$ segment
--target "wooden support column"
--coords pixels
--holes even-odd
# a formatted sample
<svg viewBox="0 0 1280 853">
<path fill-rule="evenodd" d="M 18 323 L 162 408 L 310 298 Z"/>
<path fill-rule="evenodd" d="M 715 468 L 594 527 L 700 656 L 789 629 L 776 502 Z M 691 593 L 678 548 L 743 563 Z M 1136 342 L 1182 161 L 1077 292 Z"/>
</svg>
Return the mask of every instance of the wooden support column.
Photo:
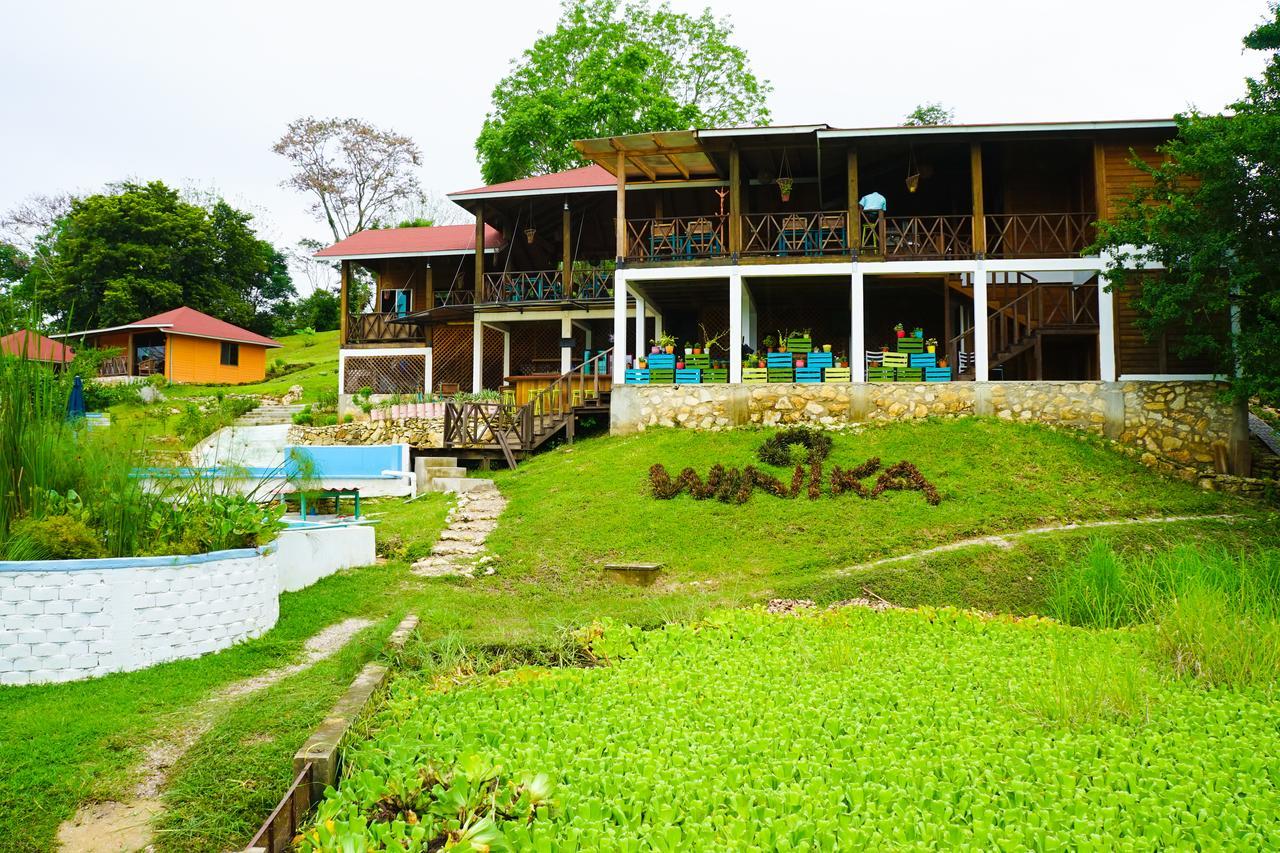
<svg viewBox="0 0 1280 853">
<path fill-rule="evenodd" d="M 975 255 L 980 258 L 984 257 L 987 249 L 983 189 L 982 153 L 981 142 L 970 142 L 970 151 L 971 175 L 973 212 L 973 238 Z"/>
<path fill-rule="evenodd" d="M 563 205 L 562 220 L 562 291 L 566 299 L 571 298 L 573 294 L 573 245 L 571 239 L 571 212 L 567 199 Z"/>
<path fill-rule="evenodd" d="M 485 219 L 485 212 L 483 203 L 478 206 L 475 218 L 475 270 L 474 299 L 478 301 L 483 298 L 484 282 Z"/>
<path fill-rule="evenodd" d="M 425 272 L 425 303 L 417 310 L 429 310 L 434 307 L 434 277 L 432 265 L 428 262 Z M 425 346 L 429 348 L 432 346 L 432 337 L 431 326 L 425 324 L 418 326 L 419 332 L 422 336 Z M 428 392 L 431 385 L 428 381 Z"/>
<path fill-rule="evenodd" d="M 625 262 L 627 251 L 627 229 L 625 191 L 626 179 L 626 158 L 624 152 L 618 151 L 616 166 L 617 171 L 616 210 L 616 256 L 619 263 Z"/>
<path fill-rule="evenodd" d="M 858 153 L 856 147 L 850 146 L 847 152 L 847 221 L 849 243 L 852 253 L 856 256 L 861 247 L 861 220 L 859 204 L 858 169 Z"/>
<path fill-rule="evenodd" d="M 729 253 L 735 258 L 741 254 L 743 247 L 743 236 L 740 150 L 735 144 L 729 151 L 729 180 L 730 184 L 729 207 Z"/>
<path fill-rule="evenodd" d="M 1095 141 L 1093 145 L 1093 164 L 1094 176 L 1095 210 L 1097 221 L 1105 221 L 1108 217 L 1108 210 L 1106 186 L 1105 150 L 1102 143 Z"/>
<path fill-rule="evenodd" d="M 349 309 L 349 293 L 351 273 L 351 262 L 343 259 L 340 263 L 340 343 L 344 346 L 348 343 Z"/>
</svg>

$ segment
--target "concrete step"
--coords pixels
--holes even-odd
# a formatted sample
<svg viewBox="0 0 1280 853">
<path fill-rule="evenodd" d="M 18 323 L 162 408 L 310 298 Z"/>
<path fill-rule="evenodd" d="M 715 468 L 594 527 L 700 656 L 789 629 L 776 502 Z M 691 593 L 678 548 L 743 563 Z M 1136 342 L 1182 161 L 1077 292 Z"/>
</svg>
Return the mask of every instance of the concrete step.
<svg viewBox="0 0 1280 853">
<path fill-rule="evenodd" d="M 493 484 L 491 480 L 460 477 L 438 477 L 430 480 L 427 490 L 434 492 L 466 493 L 483 491 L 493 489 Z"/>
<path fill-rule="evenodd" d="M 435 467 L 455 468 L 458 467 L 458 461 L 456 457 L 431 456 L 424 456 L 415 460 L 415 464 L 428 468 Z"/>
<path fill-rule="evenodd" d="M 426 479 L 453 478 L 467 478 L 467 469 L 463 467 L 459 466 L 457 467 L 430 467 L 426 469 Z"/>
</svg>

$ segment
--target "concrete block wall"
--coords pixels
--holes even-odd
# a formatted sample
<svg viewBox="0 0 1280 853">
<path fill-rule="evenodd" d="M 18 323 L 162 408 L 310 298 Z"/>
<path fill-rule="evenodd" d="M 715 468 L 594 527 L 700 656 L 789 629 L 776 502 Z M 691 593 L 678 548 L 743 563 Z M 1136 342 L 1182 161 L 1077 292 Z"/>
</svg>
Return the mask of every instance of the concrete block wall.
<svg viewBox="0 0 1280 853">
<path fill-rule="evenodd" d="M 339 569 L 375 562 L 373 528 L 354 525 L 284 531 L 272 546 L 183 557 L 50 561 L 31 563 L 0 562 L 0 685 L 20 685 L 69 681 L 111 673 L 141 669 L 162 662 L 201 656 L 259 636 L 275 625 L 279 614 L 279 592 L 288 589 L 299 589 Z"/>
</svg>

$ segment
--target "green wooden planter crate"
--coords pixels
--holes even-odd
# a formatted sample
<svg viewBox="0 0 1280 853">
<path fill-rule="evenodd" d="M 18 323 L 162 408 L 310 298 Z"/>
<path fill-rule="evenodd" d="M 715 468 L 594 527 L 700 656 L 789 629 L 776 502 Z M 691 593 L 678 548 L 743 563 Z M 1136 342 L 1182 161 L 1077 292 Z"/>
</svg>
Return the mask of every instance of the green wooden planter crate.
<svg viewBox="0 0 1280 853">
<path fill-rule="evenodd" d="M 649 374 L 650 380 L 650 384 L 671 384 L 675 382 L 675 369 L 650 369 Z"/>
<path fill-rule="evenodd" d="M 720 368 L 718 369 L 706 369 L 702 370 L 702 382 L 705 384 L 726 384 L 728 381 L 728 370 Z"/>
<path fill-rule="evenodd" d="M 812 338 L 792 336 L 787 338 L 786 345 L 789 352 L 794 353 L 808 353 L 813 351 Z"/>
<path fill-rule="evenodd" d="M 923 368 L 898 368 L 896 371 L 896 381 L 903 382 L 922 382 L 924 378 L 923 373 Z"/>
<path fill-rule="evenodd" d="M 877 367 L 869 367 L 867 370 L 867 381 L 872 382 L 890 382 L 895 381 L 895 372 L 894 368 Z"/>
<path fill-rule="evenodd" d="M 743 368 L 743 384 L 762 384 L 767 382 L 768 376 L 768 371 L 764 368 Z"/>
<path fill-rule="evenodd" d="M 711 359 L 709 355 L 704 354 L 698 355 L 686 355 L 683 360 L 687 369 L 696 368 L 706 369 L 711 367 Z"/>
<path fill-rule="evenodd" d="M 790 383 L 795 381 L 794 369 L 772 368 L 767 368 L 768 383 Z"/>
<path fill-rule="evenodd" d="M 897 339 L 897 352 L 902 353 L 920 353 L 924 352 L 924 342 L 922 339 L 911 337 Z"/>
</svg>

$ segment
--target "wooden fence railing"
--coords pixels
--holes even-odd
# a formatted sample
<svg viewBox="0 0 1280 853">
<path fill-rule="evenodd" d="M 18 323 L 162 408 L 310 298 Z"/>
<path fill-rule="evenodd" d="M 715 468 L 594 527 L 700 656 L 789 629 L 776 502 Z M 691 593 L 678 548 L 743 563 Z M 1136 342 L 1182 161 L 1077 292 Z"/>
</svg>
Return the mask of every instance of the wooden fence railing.
<svg viewBox="0 0 1280 853">
<path fill-rule="evenodd" d="M 799 212 L 793 213 L 743 214 L 743 255 L 807 256 L 842 255 L 849 253 L 848 215 L 844 212 Z"/>
<path fill-rule="evenodd" d="M 352 315 L 349 321 L 347 343 L 409 342 L 423 340 L 423 334 L 417 325 L 399 322 L 401 315 L 393 312 L 377 312 Z"/>
<path fill-rule="evenodd" d="M 1094 223 L 1097 217 L 1094 212 L 1027 214 L 986 214 L 986 243 L 988 256 L 1004 258 L 1050 257 L 1077 257 L 1094 240 Z"/>
<path fill-rule="evenodd" d="M 643 261 L 668 260 L 690 260 L 698 258 L 721 257 L 727 254 L 727 229 L 728 217 L 724 214 L 707 216 L 639 219 L 627 219 L 627 259 Z"/>
<path fill-rule="evenodd" d="M 485 273 L 482 302 L 496 304 L 548 301 L 559 301 L 566 298 L 563 285 L 562 275 L 559 270 L 543 270 L 541 271 L 525 271 Z"/>
</svg>

